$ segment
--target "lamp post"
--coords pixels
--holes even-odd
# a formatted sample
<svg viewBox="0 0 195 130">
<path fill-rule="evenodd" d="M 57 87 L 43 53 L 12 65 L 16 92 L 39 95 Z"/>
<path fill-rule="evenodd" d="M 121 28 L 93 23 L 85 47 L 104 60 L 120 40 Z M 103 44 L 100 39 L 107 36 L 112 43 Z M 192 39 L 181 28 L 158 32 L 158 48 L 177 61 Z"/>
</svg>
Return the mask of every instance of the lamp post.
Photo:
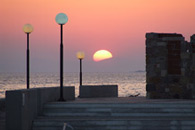
<svg viewBox="0 0 195 130">
<path fill-rule="evenodd" d="M 27 66 L 26 67 L 26 75 L 27 89 L 29 89 L 30 84 L 29 86 L 30 78 L 30 56 L 29 41 L 29 35 L 33 30 L 33 28 L 31 24 L 26 24 L 23 26 L 23 30 L 27 35 L 27 47 L 26 54 L 27 54 L 26 58 L 27 62 L 26 60 L 27 65 L 26 63 Z"/>
<path fill-rule="evenodd" d="M 60 32 L 61 36 L 60 51 L 60 96 L 59 101 L 65 101 L 63 97 L 63 25 L 67 23 L 68 19 L 67 15 L 63 13 L 58 13 L 60 14 L 57 14 L 55 19 L 56 21 L 60 26 L 60 30 L 61 30 Z"/>
<path fill-rule="evenodd" d="M 83 60 L 85 56 L 84 52 L 77 52 L 77 57 L 80 61 L 80 86 L 82 86 L 82 58 Z"/>
</svg>

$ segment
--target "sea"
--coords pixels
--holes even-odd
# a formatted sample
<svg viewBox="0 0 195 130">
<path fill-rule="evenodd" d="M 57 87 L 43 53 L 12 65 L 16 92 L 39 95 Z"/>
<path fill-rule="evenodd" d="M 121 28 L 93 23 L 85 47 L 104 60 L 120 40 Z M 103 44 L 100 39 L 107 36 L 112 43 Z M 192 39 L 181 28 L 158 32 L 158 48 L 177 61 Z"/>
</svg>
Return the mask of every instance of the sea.
<svg viewBox="0 0 195 130">
<path fill-rule="evenodd" d="M 123 72 L 119 73 L 113 72 L 114 73 L 103 72 L 94 73 L 96 72 L 84 73 L 83 74 L 83 85 L 118 85 L 118 96 L 120 97 L 141 96 L 146 96 L 146 92 L 145 87 L 146 89 L 146 73 L 143 71 L 138 71 L 134 72 Z M 24 73 L 0 73 L 0 98 L 5 98 L 5 92 L 8 90 L 26 89 L 26 74 Z M 31 73 L 30 76 L 30 88 L 49 87 L 56 87 L 60 86 L 60 78 L 59 73 L 52 73 L 41 72 L 37 73 Z M 79 74 L 77 73 L 72 73 L 68 72 L 70 73 L 64 73 L 64 87 L 69 86 L 75 86 L 75 96 L 78 97 L 79 91 Z"/>
</svg>

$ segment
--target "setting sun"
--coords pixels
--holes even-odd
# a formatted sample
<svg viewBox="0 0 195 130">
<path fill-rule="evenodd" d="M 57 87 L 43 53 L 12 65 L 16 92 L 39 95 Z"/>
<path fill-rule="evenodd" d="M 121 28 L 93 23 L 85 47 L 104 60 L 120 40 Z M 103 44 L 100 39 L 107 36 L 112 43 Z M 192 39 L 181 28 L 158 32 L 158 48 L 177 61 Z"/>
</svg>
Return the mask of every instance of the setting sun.
<svg viewBox="0 0 195 130">
<path fill-rule="evenodd" d="M 97 61 L 102 61 L 103 60 L 112 58 L 112 55 L 109 51 L 105 50 L 98 50 L 100 51 L 96 51 L 93 56 L 94 61 L 99 62 Z"/>
</svg>

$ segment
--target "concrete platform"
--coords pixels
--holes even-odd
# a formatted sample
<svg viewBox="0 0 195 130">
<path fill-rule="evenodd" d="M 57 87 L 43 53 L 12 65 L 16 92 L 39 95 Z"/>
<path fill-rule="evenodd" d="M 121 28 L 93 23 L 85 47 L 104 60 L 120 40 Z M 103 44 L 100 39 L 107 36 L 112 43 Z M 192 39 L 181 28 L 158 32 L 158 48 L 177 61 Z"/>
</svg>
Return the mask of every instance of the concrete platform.
<svg viewBox="0 0 195 130">
<path fill-rule="evenodd" d="M 76 98 L 75 100 L 71 101 L 67 101 L 67 103 L 194 103 L 195 105 L 195 100 L 179 99 L 148 99 L 145 97 L 112 97 L 108 98 Z"/>
</svg>

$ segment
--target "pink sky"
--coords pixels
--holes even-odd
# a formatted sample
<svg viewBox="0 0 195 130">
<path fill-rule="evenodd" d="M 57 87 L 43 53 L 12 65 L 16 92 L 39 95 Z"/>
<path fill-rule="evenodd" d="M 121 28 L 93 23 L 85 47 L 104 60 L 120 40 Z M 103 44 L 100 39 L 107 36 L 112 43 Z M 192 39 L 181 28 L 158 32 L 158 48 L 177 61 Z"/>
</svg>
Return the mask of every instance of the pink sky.
<svg viewBox="0 0 195 130">
<path fill-rule="evenodd" d="M 26 46 L 26 36 L 22 30 L 24 24 L 29 23 L 33 25 L 34 30 L 30 36 L 31 69 L 31 72 L 59 72 L 59 51 L 60 39 L 59 26 L 55 21 L 55 17 L 58 13 L 63 12 L 67 14 L 69 18 L 68 22 L 64 27 L 64 57 L 65 71 L 72 72 L 77 72 L 80 64 L 76 58 L 76 51 L 84 51 L 86 56 L 83 62 L 83 69 L 87 72 L 98 72 L 103 71 L 116 72 L 127 72 L 137 70 L 145 70 L 145 32 L 152 32 L 181 33 L 189 41 L 191 35 L 195 33 L 195 16 L 194 14 L 195 0 L 54 0 L 2 0 L 0 6 L 0 15 L 1 19 L 0 30 L 0 72 L 25 72 Z M 99 49 L 104 49 L 109 50 L 113 55 L 114 58 L 100 62 L 93 62 L 93 54 Z"/>
</svg>

